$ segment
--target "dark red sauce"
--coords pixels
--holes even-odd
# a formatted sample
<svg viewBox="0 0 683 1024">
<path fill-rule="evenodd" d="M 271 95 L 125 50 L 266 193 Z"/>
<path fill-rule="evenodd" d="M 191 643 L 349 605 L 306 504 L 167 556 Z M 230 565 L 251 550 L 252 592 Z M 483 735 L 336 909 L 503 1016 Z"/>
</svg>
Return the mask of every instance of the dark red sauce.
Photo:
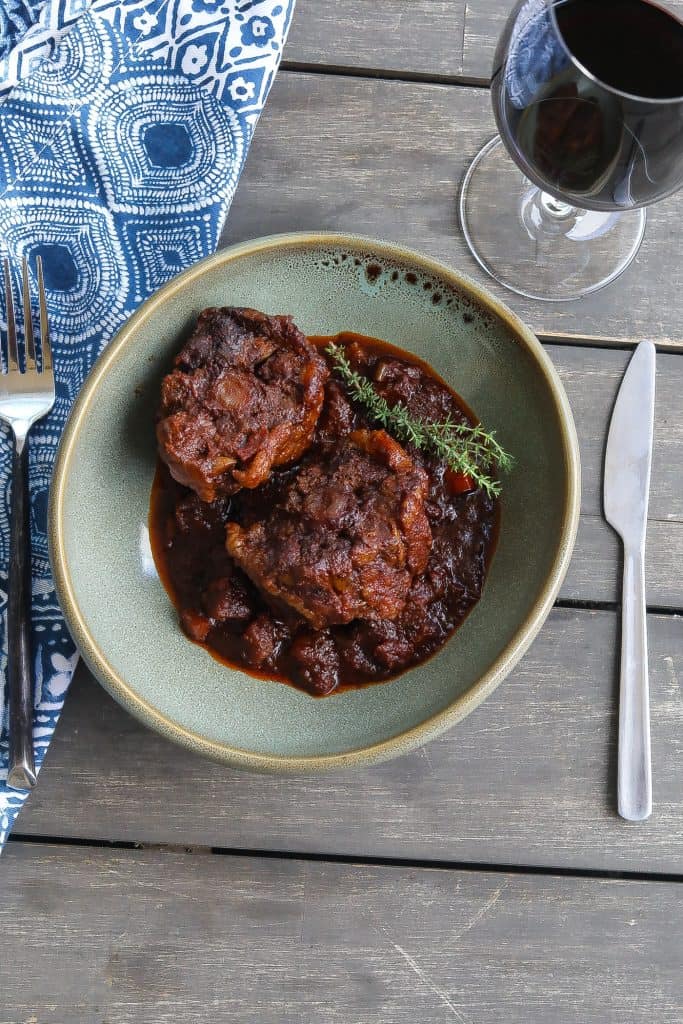
<svg viewBox="0 0 683 1024">
<path fill-rule="evenodd" d="M 201 645 L 220 661 L 260 678 L 290 683 L 315 695 L 330 692 L 323 668 L 316 685 L 315 664 L 305 679 L 290 652 L 299 632 L 305 631 L 310 646 L 311 627 L 293 614 L 289 619 L 274 611 L 256 588 L 234 563 L 224 547 L 225 525 L 229 520 L 245 523 L 264 513 L 283 484 L 297 472 L 297 464 L 274 470 L 267 484 L 208 504 L 172 479 L 165 465 L 159 462 L 152 490 L 149 522 L 152 549 L 159 576 L 179 614 L 184 630 L 196 641 L 206 631 Z M 498 503 L 426 454 L 406 446 L 414 460 L 424 468 L 430 481 L 426 512 L 434 539 L 427 569 L 415 578 L 404 610 L 397 620 L 359 621 L 321 631 L 315 646 L 323 663 L 333 644 L 339 671 L 334 692 L 391 679 L 435 653 L 459 626 L 480 597 L 497 538 Z M 331 340 L 344 345 L 353 365 L 371 379 L 392 405 L 400 399 L 417 418 L 477 422 L 472 411 L 427 363 L 394 346 L 375 339 L 344 333 L 332 338 L 311 338 L 322 351 Z M 344 416 L 340 418 L 332 396 L 345 392 L 333 373 L 311 451 L 330 446 L 330 439 L 360 428 L 377 428 L 360 406 L 344 404 Z M 239 618 L 226 623 L 210 614 L 218 606 L 226 583 L 239 594 Z"/>
</svg>

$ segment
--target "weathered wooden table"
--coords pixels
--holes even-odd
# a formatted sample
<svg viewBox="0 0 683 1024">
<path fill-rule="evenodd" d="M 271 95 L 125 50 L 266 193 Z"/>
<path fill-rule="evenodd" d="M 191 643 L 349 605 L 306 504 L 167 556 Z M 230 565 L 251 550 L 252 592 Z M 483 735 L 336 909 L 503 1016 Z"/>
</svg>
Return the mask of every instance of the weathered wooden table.
<svg viewBox="0 0 683 1024">
<path fill-rule="evenodd" d="M 418 753 L 379 767 L 314 780 L 247 776 L 198 759 L 145 730 L 110 700 L 84 670 L 79 671 L 40 779 L 0 865 L 0 1024 L 184 1024 L 337 1022 L 500 1024 L 679 1024 L 683 1018 L 683 766 L 682 759 L 683 575 L 683 193 L 650 211 L 646 240 L 634 265 L 611 288 L 577 305 L 544 305 L 499 293 L 541 335 L 569 393 L 579 433 L 583 463 L 583 506 L 575 558 L 556 607 L 533 648 L 507 682 L 463 724 Z M 509 4 L 494 0 L 299 0 L 286 57 L 257 133 L 225 234 L 225 243 L 280 230 L 316 228 L 362 231 L 412 244 L 478 279 L 456 224 L 456 195 L 465 167 L 494 129 L 486 86 L 493 45 Z M 599 507 L 601 461 L 609 413 L 632 343 L 642 337 L 659 343 L 656 441 L 650 514 L 648 585 L 655 809 L 649 822 L 628 826 L 614 813 L 619 550 Z"/>
</svg>

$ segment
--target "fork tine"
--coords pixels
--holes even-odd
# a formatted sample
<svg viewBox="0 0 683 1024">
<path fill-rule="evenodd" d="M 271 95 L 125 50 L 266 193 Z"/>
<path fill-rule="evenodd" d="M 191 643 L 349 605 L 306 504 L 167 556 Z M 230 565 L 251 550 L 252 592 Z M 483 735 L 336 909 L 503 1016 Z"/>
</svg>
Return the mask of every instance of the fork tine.
<svg viewBox="0 0 683 1024">
<path fill-rule="evenodd" d="M 18 349 L 17 347 L 16 328 L 12 288 L 12 282 L 9 259 L 5 257 L 4 262 L 4 277 L 6 301 L 8 345 L 8 363 L 7 361 L 8 372 L 19 371 Z"/>
<path fill-rule="evenodd" d="M 37 255 L 36 260 L 39 296 L 40 316 L 41 352 L 42 371 L 52 371 L 52 358 L 51 347 L 49 337 L 49 327 L 43 273 L 42 258 Z"/>
<path fill-rule="evenodd" d="M 24 323 L 25 357 L 27 370 L 36 370 L 36 360 L 32 319 L 31 296 L 28 269 L 28 262 L 25 256 L 22 261 L 22 277 L 23 281 L 22 296 L 23 303 Z"/>
</svg>

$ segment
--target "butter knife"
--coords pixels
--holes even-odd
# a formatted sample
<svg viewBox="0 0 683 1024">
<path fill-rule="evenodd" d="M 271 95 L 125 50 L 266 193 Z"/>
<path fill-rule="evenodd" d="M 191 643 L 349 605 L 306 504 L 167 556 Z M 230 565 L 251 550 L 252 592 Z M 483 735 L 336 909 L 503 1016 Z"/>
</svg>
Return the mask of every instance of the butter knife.
<svg viewBox="0 0 683 1024">
<path fill-rule="evenodd" d="M 621 817 L 633 821 L 645 820 L 652 812 L 652 798 L 644 557 L 653 437 L 656 350 L 653 342 L 642 342 L 637 347 L 623 378 L 612 415 L 607 441 L 604 478 L 604 508 L 606 519 L 622 539 L 624 551 L 618 753 L 618 811 Z"/>
</svg>

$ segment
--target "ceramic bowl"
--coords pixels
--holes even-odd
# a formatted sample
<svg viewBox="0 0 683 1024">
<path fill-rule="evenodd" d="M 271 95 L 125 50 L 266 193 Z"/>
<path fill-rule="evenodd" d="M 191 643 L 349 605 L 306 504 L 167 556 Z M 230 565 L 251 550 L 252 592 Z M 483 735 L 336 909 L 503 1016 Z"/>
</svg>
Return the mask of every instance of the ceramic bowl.
<svg viewBox="0 0 683 1024">
<path fill-rule="evenodd" d="M 533 333 L 491 295 L 443 265 L 397 245 L 346 235 L 305 233 L 275 236 L 233 246 L 195 265 L 156 292 L 125 325 L 95 365 L 75 405 L 61 442 L 51 494 L 50 517 L 51 555 L 59 599 L 74 639 L 92 672 L 124 707 L 167 737 L 212 758 L 243 768 L 281 772 L 325 769 L 373 762 L 409 751 L 462 719 L 501 682 L 532 642 L 552 606 L 570 559 L 579 513 L 579 458 L 576 434 L 566 395 L 549 359 Z M 210 305 L 252 306 L 272 314 L 291 313 L 304 333 L 324 335 L 346 330 L 382 338 L 423 357 L 456 389 L 516 458 L 516 469 L 505 481 L 499 542 L 481 601 L 449 642 L 431 659 L 390 682 L 316 699 L 291 687 L 226 668 L 185 638 L 155 570 L 148 539 L 148 505 L 155 464 L 154 418 L 161 378 L 200 311 Z"/>
</svg>

